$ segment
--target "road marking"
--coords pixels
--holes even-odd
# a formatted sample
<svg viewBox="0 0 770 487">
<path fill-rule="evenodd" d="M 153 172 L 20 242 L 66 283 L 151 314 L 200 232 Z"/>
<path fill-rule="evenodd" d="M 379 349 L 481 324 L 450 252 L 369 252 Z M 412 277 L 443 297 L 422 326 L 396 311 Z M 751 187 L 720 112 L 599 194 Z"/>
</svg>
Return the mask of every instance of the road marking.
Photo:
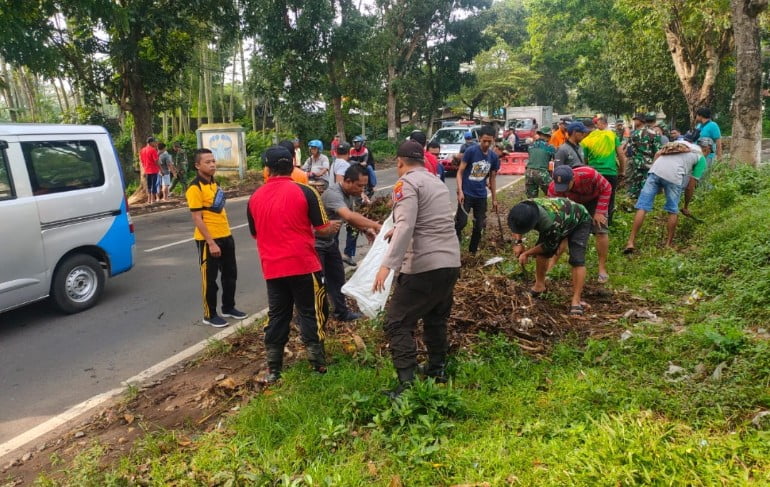
<svg viewBox="0 0 770 487">
<path fill-rule="evenodd" d="M 0 444 L 0 458 L 1 458 L 63 425 L 94 408 L 98 407 L 113 398 L 120 395 L 131 385 L 136 385 L 162 373 L 172 367 L 204 350 L 212 340 L 221 340 L 231 335 L 241 328 L 251 325 L 255 322 L 267 316 L 268 309 L 266 308 L 201 341 L 122 382 L 122 386 L 90 398 L 72 407 L 63 413 L 53 417 L 4 443 Z"/>
<path fill-rule="evenodd" d="M 193 237 L 185 239 L 174 242 L 156 247 L 144 250 L 145 253 L 153 252 L 174 246 L 194 241 Z M 231 230 L 236 230 L 248 226 L 248 223 L 241 224 L 231 227 Z"/>
<path fill-rule="evenodd" d="M 267 316 L 268 307 L 257 313 L 201 341 L 122 382 L 123 386 L 92 397 L 72 407 L 63 413 L 53 417 L 4 443 L 0 444 L 0 459 L 18 449 L 95 408 L 120 395 L 132 384 L 139 384 L 151 378 L 160 374 L 183 361 L 203 351 L 211 340 L 221 340 L 231 335 L 241 328 L 251 325 L 255 322 Z M 149 252 L 191 241 L 192 239 L 185 240 L 146 250 L 144 252 Z M 521 176 L 496 190 L 499 192 L 521 180 Z M 236 229 L 248 226 L 243 224 L 231 228 Z"/>
</svg>

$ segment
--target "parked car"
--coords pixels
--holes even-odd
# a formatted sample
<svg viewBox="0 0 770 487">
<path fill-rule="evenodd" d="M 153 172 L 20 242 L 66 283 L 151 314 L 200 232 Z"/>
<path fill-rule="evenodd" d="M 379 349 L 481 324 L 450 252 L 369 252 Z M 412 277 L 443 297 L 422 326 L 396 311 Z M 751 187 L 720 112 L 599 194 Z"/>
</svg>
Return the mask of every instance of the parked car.
<svg viewBox="0 0 770 487">
<path fill-rule="evenodd" d="M 445 172 L 455 172 L 458 168 L 459 160 L 453 157 L 460 152 L 461 147 L 465 142 L 465 133 L 470 131 L 473 135 L 473 140 L 478 141 L 478 131 L 482 125 L 455 125 L 448 127 L 443 127 L 435 132 L 431 140 L 440 143 L 439 163 L 444 167 Z"/>
<path fill-rule="evenodd" d="M 24 124 L 0 124 L 0 232 L 3 236 L 4 248 L 0 258 L 0 311 L 12 309 L 50 296 L 58 308 L 67 313 L 82 311 L 97 303 L 105 287 L 105 275 L 114 276 L 132 268 L 134 264 L 135 238 L 128 210 L 121 168 L 109 134 L 103 127 L 91 126 Z"/>
</svg>

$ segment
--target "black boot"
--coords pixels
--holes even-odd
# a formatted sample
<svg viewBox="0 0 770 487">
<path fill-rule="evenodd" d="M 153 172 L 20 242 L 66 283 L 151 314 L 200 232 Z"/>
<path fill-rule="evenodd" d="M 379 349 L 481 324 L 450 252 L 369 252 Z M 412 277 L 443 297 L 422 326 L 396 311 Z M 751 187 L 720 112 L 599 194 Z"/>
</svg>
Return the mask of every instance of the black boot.
<svg viewBox="0 0 770 487">
<path fill-rule="evenodd" d="M 399 384 L 394 390 L 386 392 L 387 396 L 394 400 L 400 396 L 404 391 L 412 387 L 415 379 L 415 375 L 414 368 L 406 368 L 404 369 L 397 369 Z"/>
<path fill-rule="evenodd" d="M 266 349 L 266 356 L 268 369 L 264 379 L 265 383 L 270 384 L 274 384 L 280 379 L 283 359 L 283 347 L 269 346 Z"/>
<path fill-rule="evenodd" d="M 419 368 L 419 373 L 424 376 L 433 379 L 437 383 L 445 383 L 449 380 L 446 371 L 446 364 L 444 356 L 429 356 L 428 362 L 420 365 Z"/>
<path fill-rule="evenodd" d="M 323 342 L 306 345 L 309 361 L 314 371 L 323 374 L 327 372 L 324 346 Z"/>
</svg>

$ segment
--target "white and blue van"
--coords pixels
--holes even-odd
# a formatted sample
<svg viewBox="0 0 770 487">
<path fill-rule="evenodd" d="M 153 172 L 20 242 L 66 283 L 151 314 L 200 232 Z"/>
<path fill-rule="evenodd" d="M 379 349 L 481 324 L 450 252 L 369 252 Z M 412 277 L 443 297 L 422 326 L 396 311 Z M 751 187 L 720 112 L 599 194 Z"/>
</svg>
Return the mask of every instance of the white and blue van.
<svg viewBox="0 0 770 487">
<path fill-rule="evenodd" d="M 135 238 L 128 210 L 122 171 L 109 134 L 103 127 L 92 126 L 30 124 L 0 124 L 0 312 L 21 306 L 50 296 L 58 308 L 67 313 L 82 311 L 96 304 L 103 292 L 106 278 L 128 271 L 134 264 Z"/>
</svg>

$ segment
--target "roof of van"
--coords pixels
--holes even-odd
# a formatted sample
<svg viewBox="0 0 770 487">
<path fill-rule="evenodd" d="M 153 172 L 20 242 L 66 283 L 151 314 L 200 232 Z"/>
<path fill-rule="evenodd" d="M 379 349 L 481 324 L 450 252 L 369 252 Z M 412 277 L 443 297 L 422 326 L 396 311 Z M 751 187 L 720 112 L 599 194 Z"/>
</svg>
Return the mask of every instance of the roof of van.
<svg viewBox="0 0 770 487">
<path fill-rule="evenodd" d="M 87 133 L 89 134 L 106 133 L 106 129 L 100 126 L 90 125 L 47 124 L 21 123 L 0 123 L 0 136 L 40 135 L 59 134 L 82 134 Z"/>
</svg>

